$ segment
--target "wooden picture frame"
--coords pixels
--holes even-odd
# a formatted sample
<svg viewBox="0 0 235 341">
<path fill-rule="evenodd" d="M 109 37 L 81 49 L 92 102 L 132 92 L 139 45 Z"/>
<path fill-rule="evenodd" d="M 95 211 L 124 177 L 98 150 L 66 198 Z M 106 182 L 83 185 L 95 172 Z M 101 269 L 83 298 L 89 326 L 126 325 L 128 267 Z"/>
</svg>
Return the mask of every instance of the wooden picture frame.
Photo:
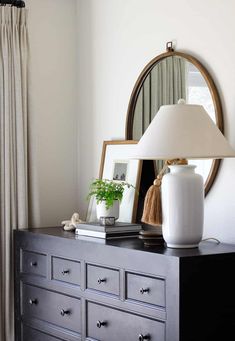
<svg viewBox="0 0 235 341">
<path fill-rule="evenodd" d="M 99 178 L 112 180 L 116 177 L 116 181 L 125 181 L 133 185 L 135 188 L 126 188 L 124 191 L 123 198 L 120 204 L 120 212 L 118 221 L 122 222 L 135 223 L 136 221 L 138 202 L 138 196 L 139 192 L 143 160 L 137 160 L 129 159 L 128 156 L 134 155 L 134 146 L 139 142 L 132 140 L 112 140 L 110 141 L 104 141 L 102 151 L 99 174 Z M 88 222 L 97 222 L 96 211 L 96 203 L 94 198 L 91 198 L 89 204 L 86 220 Z"/>
</svg>

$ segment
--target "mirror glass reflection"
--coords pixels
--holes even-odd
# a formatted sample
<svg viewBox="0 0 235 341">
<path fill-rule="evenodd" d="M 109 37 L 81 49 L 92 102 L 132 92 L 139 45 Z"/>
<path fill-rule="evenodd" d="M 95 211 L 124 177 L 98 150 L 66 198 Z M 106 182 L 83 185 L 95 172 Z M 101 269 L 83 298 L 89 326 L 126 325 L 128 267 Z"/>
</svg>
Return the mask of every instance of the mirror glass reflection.
<svg viewBox="0 0 235 341">
<path fill-rule="evenodd" d="M 177 104 L 179 99 L 184 99 L 187 104 L 202 104 L 214 122 L 216 123 L 216 119 L 214 103 L 211 94 L 210 90 L 203 76 L 198 68 L 186 59 L 180 56 L 169 56 L 155 64 L 147 76 L 143 84 L 139 93 L 134 112 L 133 129 L 133 140 L 139 140 L 158 111 L 161 105 Z M 197 166 L 196 171 L 203 176 L 205 184 L 210 172 L 213 160 L 189 160 L 189 163 Z M 161 169 L 163 165 L 163 161 L 156 161 L 156 172 L 158 173 Z"/>
</svg>

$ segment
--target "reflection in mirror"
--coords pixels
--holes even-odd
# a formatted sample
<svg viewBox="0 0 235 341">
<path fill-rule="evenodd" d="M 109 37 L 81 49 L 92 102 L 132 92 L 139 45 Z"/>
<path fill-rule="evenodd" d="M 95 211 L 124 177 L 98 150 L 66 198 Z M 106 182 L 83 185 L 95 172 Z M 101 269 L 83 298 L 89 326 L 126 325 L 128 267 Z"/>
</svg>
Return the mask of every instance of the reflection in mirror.
<svg viewBox="0 0 235 341">
<path fill-rule="evenodd" d="M 139 140 L 161 106 L 168 104 L 176 104 L 180 98 L 186 99 L 186 73 L 185 60 L 179 57 L 171 56 L 161 61 L 154 66 L 148 75 L 143 84 L 137 100 L 134 116 L 133 134 L 133 138 Z"/>
<path fill-rule="evenodd" d="M 198 69 L 190 62 L 186 62 L 186 73 L 187 95 L 186 99 L 188 104 L 198 104 L 202 105 L 210 116 L 212 120 L 216 123 L 215 109 L 210 91 L 207 85 L 205 80 Z M 193 164 L 197 166 L 196 168 L 196 172 L 202 175 L 205 183 L 209 175 L 213 160 L 207 159 L 209 160 L 189 160 L 189 164 Z"/>
<path fill-rule="evenodd" d="M 134 140 L 139 140 L 158 111 L 161 105 L 177 104 L 179 99 L 183 98 L 189 104 L 202 104 L 214 122 L 216 123 L 216 117 L 215 108 L 211 92 L 204 77 L 198 68 L 192 63 L 184 57 L 176 55 L 171 55 L 154 64 L 143 83 L 138 96 L 134 110 L 132 135 Z M 189 163 L 197 166 L 196 171 L 203 176 L 205 184 L 212 167 L 213 160 L 189 160 Z M 161 169 L 163 165 L 163 161 L 156 161 L 156 172 L 158 173 Z"/>
<path fill-rule="evenodd" d="M 155 65 L 149 73 L 143 84 L 138 97 L 134 113 L 133 130 L 133 140 L 139 140 L 154 117 L 159 109 L 161 105 L 177 104 L 178 100 L 182 98 L 189 104 L 202 104 L 216 124 L 215 115 L 215 110 L 212 97 L 210 91 L 204 78 L 198 69 L 184 58 L 177 56 L 171 56 L 162 60 Z"/>
</svg>

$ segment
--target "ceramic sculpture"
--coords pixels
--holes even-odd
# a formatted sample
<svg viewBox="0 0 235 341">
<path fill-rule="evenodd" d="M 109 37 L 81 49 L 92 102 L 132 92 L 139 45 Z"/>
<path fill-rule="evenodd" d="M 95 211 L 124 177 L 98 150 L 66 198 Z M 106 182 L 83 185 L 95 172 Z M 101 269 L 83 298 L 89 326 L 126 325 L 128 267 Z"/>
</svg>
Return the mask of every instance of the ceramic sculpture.
<svg viewBox="0 0 235 341">
<path fill-rule="evenodd" d="M 72 231 L 76 228 L 78 224 L 83 222 L 80 218 L 78 213 L 74 213 L 71 218 L 71 220 L 62 221 L 61 224 L 64 225 L 63 228 L 65 231 Z"/>
</svg>

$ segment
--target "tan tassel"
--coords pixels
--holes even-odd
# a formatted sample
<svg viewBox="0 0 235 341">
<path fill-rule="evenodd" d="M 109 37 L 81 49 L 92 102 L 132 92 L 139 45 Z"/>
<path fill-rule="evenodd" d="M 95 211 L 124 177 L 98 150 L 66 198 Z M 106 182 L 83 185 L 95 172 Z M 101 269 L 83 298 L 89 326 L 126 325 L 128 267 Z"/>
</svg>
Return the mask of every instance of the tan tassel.
<svg viewBox="0 0 235 341">
<path fill-rule="evenodd" d="M 158 226 L 162 224 L 162 214 L 161 193 L 161 185 L 163 176 L 165 171 L 169 164 L 170 165 L 175 164 L 179 164 L 183 165 L 188 163 L 185 159 L 175 159 L 173 160 L 167 160 L 164 165 L 162 169 L 157 177 L 157 179 L 155 179 L 153 184 L 148 190 L 145 197 L 143 213 L 141 221 L 144 223 L 156 226 Z"/>
<path fill-rule="evenodd" d="M 162 223 L 162 216 L 161 195 L 161 180 L 158 175 L 158 177 L 154 182 L 154 183 L 148 190 L 145 198 L 144 207 L 143 213 L 141 221 L 147 224 L 154 225 L 161 225 Z"/>
</svg>

